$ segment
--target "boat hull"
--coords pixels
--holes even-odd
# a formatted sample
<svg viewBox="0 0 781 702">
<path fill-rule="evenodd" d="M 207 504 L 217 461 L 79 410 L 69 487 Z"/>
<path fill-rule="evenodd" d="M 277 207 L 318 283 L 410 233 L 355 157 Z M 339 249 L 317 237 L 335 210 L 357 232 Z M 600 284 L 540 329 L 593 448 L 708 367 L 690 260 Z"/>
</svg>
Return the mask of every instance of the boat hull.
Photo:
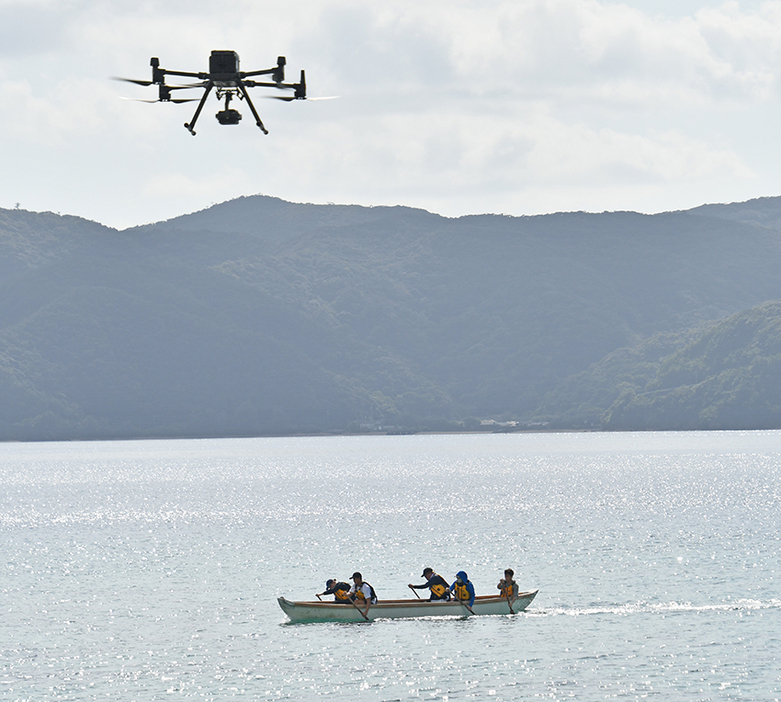
<svg viewBox="0 0 781 702">
<path fill-rule="evenodd" d="M 531 603 L 538 591 L 523 592 L 512 604 L 512 609 L 505 598 L 494 596 L 482 596 L 475 599 L 471 612 L 459 601 L 442 602 L 423 600 L 385 600 L 371 606 L 368 613 L 368 620 L 431 617 L 463 617 L 475 615 L 508 615 L 523 611 Z M 292 622 L 360 622 L 365 620 L 360 611 L 352 604 L 338 604 L 331 602 L 291 601 L 279 596 L 278 601 L 281 608 Z"/>
</svg>

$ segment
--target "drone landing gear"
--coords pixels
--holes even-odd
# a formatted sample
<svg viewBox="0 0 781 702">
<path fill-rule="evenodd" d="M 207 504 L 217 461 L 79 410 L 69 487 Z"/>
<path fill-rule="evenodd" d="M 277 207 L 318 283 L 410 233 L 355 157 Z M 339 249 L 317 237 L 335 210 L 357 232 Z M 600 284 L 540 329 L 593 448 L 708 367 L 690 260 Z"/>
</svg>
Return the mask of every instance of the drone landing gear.
<svg viewBox="0 0 781 702">
<path fill-rule="evenodd" d="M 214 85 L 212 81 L 209 81 L 205 87 L 204 93 L 197 107 L 194 115 L 190 123 L 185 123 L 184 126 L 194 137 L 196 133 L 194 130 L 195 125 L 198 118 L 207 98 L 211 91 Z"/>
<path fill-rule="evenodd" d="M 268 130 L 264 126 L 255 108 L 243 83 L 239 82 L 238 87 L 241 93 L 246 100 L 249 107 L 252 113 L 256 120 L 256 124 L 261 130 L 264 134 L 268 135 Z"/>
<path fill-rule="evenodd" d="M 224 109 L 216 113 L 215 117 L 221 125 L 237 125 L 243 116 L 236 110 L 229 107 L 230 102 L 237 91 L 239 99 L 245 99 L 256 121 L 256 124 L 264 134 L 268 134 L 268 131 L 263 124 L 253 104 L 245 87 L 242 82 L 238 82 L 236 90 L 230 89 L 226 90 L 221 87 L 217 87 L 217 95 L 218 99 L 225 99 Z M 191 122 L 184 124 L 185 128 L 194 136 L 196 133 L 194 128 L 199 116 L 211 90 L 214 86 L 214 82 L 210 81 L 207 85 L 204 93 L 199 103 Z"/>
</svg>

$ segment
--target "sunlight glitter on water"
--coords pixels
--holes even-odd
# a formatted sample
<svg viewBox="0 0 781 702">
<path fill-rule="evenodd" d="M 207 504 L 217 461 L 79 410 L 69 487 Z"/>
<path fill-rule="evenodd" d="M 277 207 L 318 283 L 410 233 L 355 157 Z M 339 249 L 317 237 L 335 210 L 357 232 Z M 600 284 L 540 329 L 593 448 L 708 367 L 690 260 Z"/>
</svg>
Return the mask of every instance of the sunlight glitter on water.
<svg viewBox="0 0 781 702">
<path fill-rule="evenodd" d="M 340 696 L 349 699 L 604 699 L 777 699 L 780 686 L 778 577 L 781 535 L 781 434 L 773 431 L 707 434 L 432 436 L 0 445 L 0 527 L 6 548 L 0 592 L 1 694 L 12 699 L 157 699 L 165 694 L 210 699 L 234 698 L 299 699 Z M 422 565 L 431 565 L 448 578 L 464 567 L 480 592 L 492 592 L 504 567 L 512 564 L 522 588 L 542 588 L 527 614 L 459 620 L 384 621 L 366 625 L 288 625 L 274 598 L 312 599 L 331 575 L 344 579 L 358 567 L 382 597 L 408 597 L 407 582 L 419 582 Z"/>
</svg>

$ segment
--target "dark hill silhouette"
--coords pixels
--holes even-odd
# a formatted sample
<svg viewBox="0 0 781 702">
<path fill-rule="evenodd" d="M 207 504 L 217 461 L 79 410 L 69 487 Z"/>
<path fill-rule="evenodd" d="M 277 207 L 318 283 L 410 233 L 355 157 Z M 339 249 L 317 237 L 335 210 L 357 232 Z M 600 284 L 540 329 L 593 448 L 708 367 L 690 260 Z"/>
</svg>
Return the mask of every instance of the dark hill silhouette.
<svg viewBox="0 0 781 702">
<path fill-rule="evenodd" d="M 637 390 L 625 388 L 607 412 L 604 419 L 606 428 L 622 429 L 640 426 L 652 429 L 761 429 L 781 427 L 781 302 L 772 302 L 737 314 L 713 325 L 671 354 L 661 357 L 646 382 L 636 386 Z"/>
<path fill-rule="evenodd" d="M 662 360 L 717 321 L 781 297 L 781 235 L 767 224 L 757 225 L 757 204 L 733 205 L 728 218 L 716 207 L 650 216 L 633 213 L 571 213 L 532 217 L 482 215 L 451 219 L 409 208 L 295 204 L 255 195 L 161 223 L 119 232 L 78 218 L 0 209 L 0 439 L 242 435 L 355 429 L 376 424 L 435 429 L 455 428 L 468 417 L 550 421 L 555 424 L 645 428 L 627 398 L 657 377 Z M 618 357 L 634 358 L 641 366 L 624 363 L 620 372 L 636 380 L 624 386 L 613 377 L 595 380 Z M 781 210 L 777 198 L 762 211 Z M 616 411 L 623 395 L 626 413 Z"/>
</svg>

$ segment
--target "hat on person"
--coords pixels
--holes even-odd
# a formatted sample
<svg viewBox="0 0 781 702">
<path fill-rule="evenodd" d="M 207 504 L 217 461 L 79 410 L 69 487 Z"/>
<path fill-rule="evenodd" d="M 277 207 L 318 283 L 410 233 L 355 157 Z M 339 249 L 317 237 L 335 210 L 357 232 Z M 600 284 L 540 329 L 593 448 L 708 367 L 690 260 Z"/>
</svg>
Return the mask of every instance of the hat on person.
<svg viewBox="0 0 781 702">
<path fill-rule="evenodd" d="M 362 573 L 355 571 L 351 577 L 351 579 L 355 580 L 356 578 L 362 580 L 362 575 L 360 574 Z"/>
<path fill-rule="evenodd" d="M 332 584 L 336 582 L 334 579 L 328 579 L 326 582 L 326 588 L 330 588 Z"/>
<path fill-rule="evenodd" d="M 425 567 L 421 576 L 422 577 L 426 577 L 426 574 L 429 573 L 433 573 L 433 569 L 429 567 Z"/>
</svg>

